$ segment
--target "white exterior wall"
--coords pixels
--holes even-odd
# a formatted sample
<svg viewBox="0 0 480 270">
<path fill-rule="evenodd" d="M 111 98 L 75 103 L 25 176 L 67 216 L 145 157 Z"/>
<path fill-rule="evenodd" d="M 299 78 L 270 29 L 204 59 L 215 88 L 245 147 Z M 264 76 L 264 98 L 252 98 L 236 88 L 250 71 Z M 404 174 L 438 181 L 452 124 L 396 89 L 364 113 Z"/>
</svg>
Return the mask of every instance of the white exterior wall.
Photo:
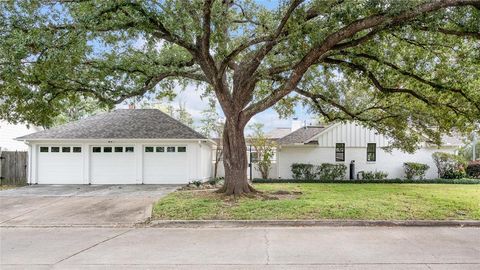
<svg viewBox="0 0 480 270">
<path fill-rule="evenodd" d="M 199 166 L 200 178 L 202 180 L 206 180 L 212 177 L 213 175 L 212 166 L 209 165 L 211 165 L 212 155 L 212 148 L 202 144 L 198 144 L 199 148 L 198 148 L 200 152 L 199 156 L 201 160 L 198 162 Z"/>
<path fill-rule="evenodd" d="M 3 120 L 0 120 L 0 147 L 2 151 L 28 151 L 28 146 L 22 142 L 13 140 L 16 138 L 32 133 L 42 130 L 41 128 L 33 126 L 28 127 L 25 125 L 20 124 L 16 125 L 11 124 Z"/>
<path fill-rule="evenodd" d="M 342 163 L 346 165 L 347 169 L 346 177 L 348 178 L 348 167 L 352 159 L 355 160 L 355 170 L 357 174 L 360 171 L 384 171 L 388 173 L 388 178 L 404 178 L 403 162 L 417 162 L 427 164 L 431 167 L 426 174 L 426 178 L 434 178 L 438 177 L 437 170 L 431 156 L 434 152 L 442 151 L 443 152 L 454 153 L 456 148 L 422 148 L 418 150 L 413 154 L 409 154 L 398 150 L 394 150 L 390 153 L 382 149 L 377 147 L 377 153 L 376 162 L 366 162 L 366 147 L 345 147 L 345 162 L 335 162 L 335 147 L 305 146 L 297 146 L 295 147 L 284 147 L 277 153 L 278 159 L 278 176 L 285 179 L 292 178 L 291 167 L 292 163 L 308 163 L 318 165 L 322 163 Z"/>
<path fill-rule="evenodd" d="M 118 169 L 118 183 L 121 184 L 123 174 L 125 179 L 129 179 L 128 184 L 140 184 L 144 183 L 145 163 L 144 146 L 187 146 L 187 151 L 185 156 L 186 160 L 182 164 L 181 169 L 186 171 L 186 179 L 182 179 L 182 183 L 186 183 L 193 180 L 205 180 L 211 177 L 211 167 L 209 166 L 211 161 L 211 152 L 212 144 L 203 140 L 65 140 L 63 141 L 31 141 L 31 162 L 28 169 L 29 175 L 29 183 L 34 184 L 38 183 L 39 173 L 53 166 L 54 168 L 65 162 L 70 166 L 73 165 L 76 169 L 64 170 L 60 170 L 54 173 L 61 173 L 65 179 L 64 183 L 68 184 L 68 179 L 74 179 L 76 184 L 88 184 L 92 183 L 92 172 L 97 169 L 105 166 L 113 168 L 122 167 Z M 98 162 L 98 156 L 94 160 L 91 156 L 97 153 L 91 153 L 92 146 L 134 146 L 134 150 L 133 157 L 129 157 L 126 161 L 119 157 L 121 160 L 114 158 L 121 153 L 109 153 L 110 158 L 101 157 L 101 162 Z M 39 160 L 40 146 L 82 146 L 82 153 L 41 153 L 52 155 L 46 159 Z M 78 155 L 81 157 L 70 162 L 66 159 L 61 159 L 62 155 Z M 96 164 L 91 164 L 93 160 Z M 162 170 L 161 165 L 158 170 Z"/>
<path fill-rule="evenodd" d="M 438 177 L 437 170 L 435 165 L 431 156 L 434 152 L 440 152 L 456 153 L 456 147 L 442 147 L 442 148 L 423 146 L 414 153 L 410 154 L 397 149 L 387 152 L 381 148 L 389 145 L 389 138 L 379 134 L 375 131 L 364 127 L 353 122 L 336 124 L 328 128 L 316 137 L 311 139 L 311 141 L 318 141 L 318 145 L 298 145 L 282 146 L 277 153 L 278 171 L 279 178 L 292 178 L 291 167 L 292 163 L 308 163 L 316 165 L 323 163 L 344 163 L 347 167 L 346 177 L 349 178 L 349 165 L 352 160 L 355 160 L 355 172 L 364 171 L 383 171 L 388 173 L 388 178 L 405 178 L 404 172 L 403 163 L 408 162 L 415 162 L 427 164 L 431 167 L 426 174 L 425 178 L 434 178 Z M 335 162 L 335 147 L 336 143 L 345 143 L 345 162 Z M 367 162 L 367 143 L 376 143 L 376 162 Z"/>
</svg>

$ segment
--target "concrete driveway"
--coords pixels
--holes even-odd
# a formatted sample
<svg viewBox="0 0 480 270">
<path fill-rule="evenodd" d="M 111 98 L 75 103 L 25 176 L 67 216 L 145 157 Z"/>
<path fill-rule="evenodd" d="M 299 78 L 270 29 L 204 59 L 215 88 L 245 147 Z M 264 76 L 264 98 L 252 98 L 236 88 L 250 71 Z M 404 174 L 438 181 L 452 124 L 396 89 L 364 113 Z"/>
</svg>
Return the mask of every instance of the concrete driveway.
<svg viewBox="0 0 480 270">
<path fill-rule="evenodd" d="M 131 226 L 137 223 L 143 222 L 151 216 L 151 208 L 153 203 L 162 197 L 179 187 L 175 185 L 100 185 L 96 186 L 78 185 L 35 185 L 15 189 L 0 191 L 0 227 L 20 226 Z"/>
</svg>

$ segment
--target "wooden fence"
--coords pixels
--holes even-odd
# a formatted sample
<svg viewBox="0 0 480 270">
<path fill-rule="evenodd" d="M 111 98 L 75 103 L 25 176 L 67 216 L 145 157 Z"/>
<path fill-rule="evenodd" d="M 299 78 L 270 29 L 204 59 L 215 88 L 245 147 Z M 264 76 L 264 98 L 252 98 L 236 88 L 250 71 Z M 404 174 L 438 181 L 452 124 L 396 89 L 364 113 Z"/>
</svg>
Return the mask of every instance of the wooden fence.
<svg viewBox="0 0 480 270">
<path fill-rule="evenodd" d="M 7 184 L 10 185 L 27 185 L 27 162 L 28 156 L 27 152 L 9 151 L 2 151 L 0 154 L 0 184 L 3 185 Z"/>
</svg>

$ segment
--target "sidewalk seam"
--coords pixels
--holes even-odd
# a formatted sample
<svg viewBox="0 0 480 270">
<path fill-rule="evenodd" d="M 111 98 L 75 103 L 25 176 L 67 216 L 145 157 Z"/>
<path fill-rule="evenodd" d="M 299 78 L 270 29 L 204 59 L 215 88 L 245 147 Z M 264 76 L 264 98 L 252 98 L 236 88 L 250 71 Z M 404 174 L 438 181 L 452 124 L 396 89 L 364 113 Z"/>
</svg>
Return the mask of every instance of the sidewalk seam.
<svg viewBox="0 0 480 270">
<path fill-rule="evenodd" d="M 75 256 L 86 251 L 99 245 L 106 242 L 116 238 L 129 232 L 133 230 L 134 229 L 130 229 L 115 235 L 107 238 L 99 242 L 92 245 L 77 252 L 58 261 L 53 264 L 54 265 L 58 264 Z"/>
</svg>

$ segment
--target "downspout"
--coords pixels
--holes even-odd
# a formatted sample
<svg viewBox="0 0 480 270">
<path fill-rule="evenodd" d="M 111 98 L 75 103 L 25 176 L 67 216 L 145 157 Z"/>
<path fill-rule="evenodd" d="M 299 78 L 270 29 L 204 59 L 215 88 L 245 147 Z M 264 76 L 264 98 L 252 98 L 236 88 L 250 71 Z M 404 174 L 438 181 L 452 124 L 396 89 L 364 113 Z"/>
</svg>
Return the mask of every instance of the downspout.
<svg viewBox="0 0 480 270">
<path fill-rule="evenodd" d="M 475 131 L 471 134 L 473 134 L 472 147 L 472 160 L 475 161 L 476 159 L 476 151 L 477 139 L 477 135 Z"/>
</svg>

